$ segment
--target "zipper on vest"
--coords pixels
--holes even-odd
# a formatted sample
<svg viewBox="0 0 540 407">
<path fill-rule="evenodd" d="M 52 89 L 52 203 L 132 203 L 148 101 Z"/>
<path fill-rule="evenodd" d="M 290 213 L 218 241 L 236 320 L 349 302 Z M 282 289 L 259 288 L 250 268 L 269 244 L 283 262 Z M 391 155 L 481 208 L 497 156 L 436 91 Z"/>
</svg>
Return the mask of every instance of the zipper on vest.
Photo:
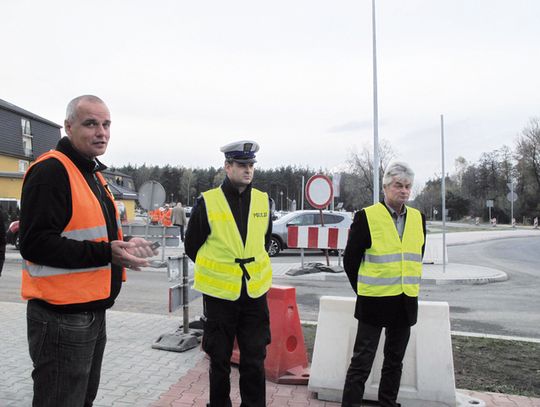
<svg viewBox="0 0 540 407">
<path fill-rule="evenodd" d="M 103 212 L 104 212 L 106 225 L 107 227 L 111 220 L 109 213 L 106 202 L 104 200 L 103 194 L 101 188 L 105 188 L 104 187 L 99 180 L 95 174 L 96 173 L 92 173 L 93 177 L 96 184 L 97 190 L 99 195 L 98 199 Z M 107 234 L 108 235 L 109 235 L 109 230 Z M 109 236 L 106 237 L 108 237 L 109 240 Z"/>
<path fill-rule="evenodd" d="M 247 223 L 246 226 L 245 235 L 246 236 L 242 235 L 242 230 L 244 226 L 243 219 L 243 212 L 242 197 L 239 193 L 238 198 L 238 202 L 239 222 L 239 232 L 240 236 L 243 241 L 244 248 L 245 248 L 247 239 Z"/>
</svg>

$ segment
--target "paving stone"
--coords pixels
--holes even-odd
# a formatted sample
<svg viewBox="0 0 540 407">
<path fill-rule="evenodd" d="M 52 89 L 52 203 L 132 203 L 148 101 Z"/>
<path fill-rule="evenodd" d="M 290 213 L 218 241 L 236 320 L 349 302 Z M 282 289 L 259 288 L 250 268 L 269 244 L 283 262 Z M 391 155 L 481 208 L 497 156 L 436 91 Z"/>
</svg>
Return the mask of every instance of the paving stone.
<svg viewBox="0 0 540 407">
<path fill-rule="evenodd" d="M 94 407 L 205 407 L 208 400 L 208 360 L 199 348 L 180 353 L 152 349 L 151 345 L 160 333 L 173 332 L 178 328 L 179 318 L 175 317 L 109 310 L 107 314 L 108 341 L 104 358 L 101 383 Z M 0 367 L 0 407 L 30 407 L 32 398 L 31 361 L 28 355 L 26 332 L 26 304 L 0 302 Z M 317 400 L 314 393 L 308 391 L 306 386 L 279 385 L 271 382 L 266 382 L 267 406 L 282 407 L 288 406 L 293 407 L 312 406 L 323 407 L 338 407 L 339 404 Z M 540 407 L 540 400 L 526 397 L 464 391 L 465 394 L 485 400 L 487 407 Z M 233 406 L 240 406 L 240 399 L 238 383 L 239 375 L 237 368 L 233 368 L 231 376 L 231 394 Z"/>
</svg>

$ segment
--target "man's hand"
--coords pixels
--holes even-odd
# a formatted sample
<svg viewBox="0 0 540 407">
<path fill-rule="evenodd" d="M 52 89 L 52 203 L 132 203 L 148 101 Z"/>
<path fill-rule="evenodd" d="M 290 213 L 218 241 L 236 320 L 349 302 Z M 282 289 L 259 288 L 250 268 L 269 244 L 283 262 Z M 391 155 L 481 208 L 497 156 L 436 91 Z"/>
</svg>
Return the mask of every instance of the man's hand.
<svg viewBox="0 0 540 407">
<path fill-rule="evenodd" d="M 151 246 L 153 242 L 151 242 L 139 237 L 134 237 L 129 240 L 129 243 L 133 243 L 135 246 L 127 249 L 129 253 L 138 257 L 143 258 L 152 257 L 157 255 L 158 253 L 157 249 L 153 250 Z"/>
<path fill-rule="evenodd" d="M 112 258 L 112 263 L 122 267 L 126 267 L 138 271 L 143 267 L 146 267 L 150 264 L 146 258 L 154 256 L 156 254 L 150 247 L 151 243 L 141 238 L 134 238 L 127 242 L 116 240 L 111 242 Z"/>
</svg>

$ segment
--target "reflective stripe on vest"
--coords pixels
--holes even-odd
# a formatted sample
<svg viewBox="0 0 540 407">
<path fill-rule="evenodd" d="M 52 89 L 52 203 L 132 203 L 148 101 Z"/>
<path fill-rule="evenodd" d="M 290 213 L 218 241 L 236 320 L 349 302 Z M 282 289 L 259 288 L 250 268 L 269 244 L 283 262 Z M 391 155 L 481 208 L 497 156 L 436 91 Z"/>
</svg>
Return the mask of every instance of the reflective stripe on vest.
<svg viewBox="0 0 540 407">
<path fill-rule="evenodd" d="M 106 264 L 94 267 L 76 268 L 60 268 L 37 264 L 23 259 L 22 284 L 22 298 L 27 299 L 37 298 L 53 304 L 60 305 L 90 302 L 110 297 L 111 273 L 111 264 Z M 73 240 L 101 242 L 109 240 L 106 224 L 101 205 L 82 174 L 72 161 L 62 153 L 57 151 L 51 151 L 40 156 L 33 165 L 48 159 L 56 159 L 65 167 L 69 180 L 72 202 L 72 215 L 60 236 Z M 114 198 L 106 186 L 106 181 L 100 173 L 96 173 L 96 177 L 103 186 L 109 199 L 114 203 Z M 122 232 L 120 218 L 114 204 L 116 221 L 118 228 L 117 238 L 122 241 Z M 122 276 L 125 281 L 125 270 L 122 270 Z"/>
<path fill-rule="evenodd" d="M 419 284 L 422 278 L 416 277 L 397 277 L 381 278 L 365 276 L 360 275 L 357 280 L 365 284 L 374 285 L 396 285 L 407 284 Z"/>
<path fill-rule="evenodd" d="M 97 268 L 93 267 L 91 268 L 69 269 L 69 273 L 65 273 L 67 269 L 40 265 L 27 261 L 23 261 L 23 270 L 27 271 L 32 277 L 43 277 L 59 275 L 79 273 L 95 271 L 98 271 L 102 269 L 110 269 L 111 265 L 110 263 L 106 265 L 101 268 Z"/>
<path fill-rule="evenodd" d="M 402 239 L 400 239 L 394 223 L 388 210 L 381 202 L 365 209 L 372 241 L 372 247 L 366 250 L 363 261 L 359 267 L 357 289 L 358 295 L 378 297 L 398 295 L 402 293 L 412 297 L 418 296 L 422 270 L 422 247 L 424 243 L 424 238 L 421 215 L 419 211 L 413 208 L 407 207 L 407 215 Z"/>
<path fill-rule="evenodd" d="M 80 241 L 85 240 L 102 241 L 107 240 L 108 235 L 106 226 L 95 226 L 97 227 L 68 231 L 63 231 L 60 236 Z"/>
<path fill-rule="evenodd" d="M 365 261 L 373 263 L 384 263 L 395 262 L 403 260 L 422 262 L 422 258 L 421 254 L 409 253 L 404 253 L 402 254 L 379 255 L 367 254 L 365 256 Z"/>
<path fill-rule="evenodd" d="M 222 189 L 219 187 L 203 193 L 209 225 L 211 231 L 205 242 L 198 251 L 195 264 L 195 279 L 194 288 L 208 295 L 229 300 L 236 300 L 240 295 L 243 280 L 245 276 L 248 295 L 253 298 L 258 298 L 268 291 L 271 285 L 272 278 L 271 263 L 264 246 L 266 233 L 269 222 L 269 207 L 267 194 L 255 189 L 251 189 L 251 202 L 248 214 L 248 224 L 245 247 L 240 234 L 233 215 Z"/>
</svg>

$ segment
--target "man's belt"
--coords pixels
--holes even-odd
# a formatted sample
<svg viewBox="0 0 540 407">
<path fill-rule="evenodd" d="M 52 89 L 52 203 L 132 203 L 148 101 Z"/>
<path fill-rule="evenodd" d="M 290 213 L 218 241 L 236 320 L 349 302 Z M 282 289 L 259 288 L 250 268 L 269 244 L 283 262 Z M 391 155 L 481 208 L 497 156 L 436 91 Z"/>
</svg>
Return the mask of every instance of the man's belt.
<svg viewBox="0 0 540 407">
<path fill-rule="evenodd" d="M 235 262 L 239 264 L 240 268 L 242 269 L 243 275 L 246 280 L 250 280 L 251 277 L 250 276 L 245 266 L 245 264 L 247 264 L 255 261 L 255 259 L 254 257 L 250 257 L 250 258 L 243 259 L 237 258 L 236 257 Z"/>
</svg>

